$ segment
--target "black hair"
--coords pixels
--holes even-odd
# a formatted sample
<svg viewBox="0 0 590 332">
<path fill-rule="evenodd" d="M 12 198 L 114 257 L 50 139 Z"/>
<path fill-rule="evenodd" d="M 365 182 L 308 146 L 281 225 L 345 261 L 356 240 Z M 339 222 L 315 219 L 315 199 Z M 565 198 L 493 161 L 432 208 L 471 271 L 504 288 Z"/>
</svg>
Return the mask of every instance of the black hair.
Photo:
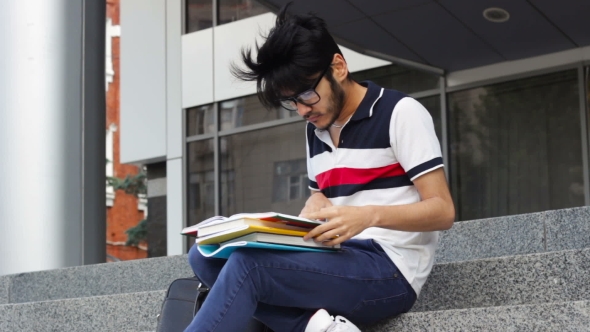
<svg viewBox="0 0 590 332">
<path fill-rule="evenodd" d="M 327 68 L 331 63 L 335 54 L 343 54 L 328 30 L 326 22 L 322 19 L 311 13 L 304 15 L 287 15 L 287 10 L 291 3 L 287 3 L 278 13 L 275 26 L 271 29 L 262 46 L 256 44 L 257 56 L 255 61 L 252 56 L 252 50 L 248 47 L 243 48 L 241 54 L 245 69 L 240 68 L 233 63 L 231 71 L 236 78 L 246 81 L 256 81 L 258 96 L 262 104 L 269 109 L 279 106 L 279 99 L 285 96 L 285 91 L 295 94 L 309 89 L 319 74 Z M 332 78 L 332 73 L 329 69 L 326 74 L 327 78 Z"/>
</svg>

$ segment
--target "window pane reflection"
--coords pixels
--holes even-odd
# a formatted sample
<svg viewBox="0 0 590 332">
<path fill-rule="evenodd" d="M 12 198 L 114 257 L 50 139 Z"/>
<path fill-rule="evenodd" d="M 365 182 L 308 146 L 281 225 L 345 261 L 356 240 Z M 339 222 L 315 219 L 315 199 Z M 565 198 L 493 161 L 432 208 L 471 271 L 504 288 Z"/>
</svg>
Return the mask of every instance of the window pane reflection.
<svg viewBox="0 0 590 332">
<path fill-rule="evenodd" d="M 219 16 L 218 25 L 220 25 L 231 22 L 243 19 L 262 14 L 269 12 L 269 10 L 258 2 L 254 0 L 219 0 Z"/>
<path fill-rule="evenodd" d="M 213 0 L 186 0 L 186 33 L 189 33 L 209 28 L 211 28 L 213 23 Z"/>
<path fill-rule="evenodd" d="M 459 219 L 464 220 L 534 212 L 580 206 L 584 205 L 584 187 L 582 169 L 581 135 L 577 78 L 577 71 L 573 70 L 457 92 L 449 94 L 450 124 L 451 183 Z"/>
<path fill-rule="evenodd" d="M 192 142 L 187 144 L 188 165 L 187 178 L 188 182 L 187 187 L 188 225 L 193 225 L 205 219 L 214 215 L 215 209 L 214 187 L 215 183 L 214 168 L 213 139 Z"/>
<path fill-rule="evenodd" d="M 191 136 L 215 132 L 214 115 L 214 105 L 205 105 L 187 109 L 187 136 Z"/>
<path fill-rule="evenodd" d="M 394 89 L 403 92 L 407 94 L 422 91 L 430 90 L 439 88 L 439 76 L 410 68 L 394 65 L 387 66 L 376 68 L 354 73 L 351 74 L 355 80 L 359 81 L 369 80 L 385 88 Z"/>
<path fill-rule="evenodd" d="M 305 140 L 305 122 L 291 124 L 223 137 L 220 139 L 222 180 L 221 185 L 221 211 L 224 216 L 242 212 L 264 212 L 273 211 L 298 215 L 302 209 L 309 194 L 305 157 L 306 157 Z"/>
<path fill-rule="evenodd" d="M 257 95 L 245 97 L 222 102 L 219 104 L 220 120 L 220 130 L 222 131 L 230 129 L 264 122 L 298 116 L 297 112 L 290 112 L 284 109 L 280 108 L 272 110 L 267 110 L 259 101 Z"/>
</svg>

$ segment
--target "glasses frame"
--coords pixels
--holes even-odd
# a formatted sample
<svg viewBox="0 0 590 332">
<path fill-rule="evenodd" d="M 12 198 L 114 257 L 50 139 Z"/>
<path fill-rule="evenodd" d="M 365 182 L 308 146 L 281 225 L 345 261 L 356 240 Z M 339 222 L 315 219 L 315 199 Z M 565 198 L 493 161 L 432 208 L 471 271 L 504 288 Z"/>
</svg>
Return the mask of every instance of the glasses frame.
<svg viewBox="0 0 590 332">
<path fill-rule="evenodd" d="M 316 81 L 312 86 L 312 87 L 300 93 L 299 93 L 292 97 L 287 97 L 279 99 L 279 102 L 282 108 L 292 112 L 297 111 L 297 104 L 299 103 L 306 106 L 311 106 L 317 104 L 321 100 L 321 96 L 317 93 L 316 89 L 319 84 L 324 76 L 330 68 L 332 64 L 330 63 L 322 72 L 320 76 L 318 77 Z M 300 96 L 311 91 L 316 94 L 318 98 L 315 102 L 311 103 L 307 103 L 299 99 Z M 285 101 L 291 101 L 295 103 L 295 109 L 288 108 L 282 103 Z"/>
</svg>

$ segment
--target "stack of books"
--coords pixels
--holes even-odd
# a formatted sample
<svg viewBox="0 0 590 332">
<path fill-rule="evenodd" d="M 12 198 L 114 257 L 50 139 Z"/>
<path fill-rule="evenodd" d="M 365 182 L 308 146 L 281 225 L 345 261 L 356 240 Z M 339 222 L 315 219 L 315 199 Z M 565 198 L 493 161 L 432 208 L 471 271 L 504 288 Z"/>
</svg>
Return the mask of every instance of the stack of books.
<svg viewBox="0 0 590 332">
<path fill-rule="evenodd" d="M 217 216 L 207 219 L 195 225 L 184 228 L 181 234 L 189 236 L 195 236 L 199 251 L 206 257 L 227 258 L 235 249 L 244 247 L 296 251 L 334 251 L 340 249 L 340 245 L 328 246 L 311 240 L 307 241 L 303 240 L 303 235 L 324 222 L 273 212 L 265 213 L 245 213 L 233 215 L 229 217 Z"/>
</svg>

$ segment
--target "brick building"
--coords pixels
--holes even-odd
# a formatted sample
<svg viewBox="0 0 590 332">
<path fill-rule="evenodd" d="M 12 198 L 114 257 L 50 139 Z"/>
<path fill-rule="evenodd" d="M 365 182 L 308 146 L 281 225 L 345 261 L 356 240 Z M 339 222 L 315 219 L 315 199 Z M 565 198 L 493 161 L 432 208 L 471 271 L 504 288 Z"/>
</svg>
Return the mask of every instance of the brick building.
<svg viewBox="0 0 590 332">
<path fill-rule="evenodd" d="M 120 163 L 119 152 L 119 145 L 120 135 L 119 131 L 120 97 L 120 77 L 119 73 L 120 45 L 119 0 L 107 0 L 106 42 L 106 99 L 107 111 L 106 115 L 107 175 L 125 179 L 126 175 L 137 175 L 140 169 L 134 165 Z M 121 190 L 114 191 L 111 187 L 107 187 L 107 261 L 113 261 L 147 258 L 147 246 L 144 242 L 137 246 L 126 246 L 127 235 L 126 230 L 137 225 L 145 217 L 146 205 L 144 201 Z"/>
</svg>

